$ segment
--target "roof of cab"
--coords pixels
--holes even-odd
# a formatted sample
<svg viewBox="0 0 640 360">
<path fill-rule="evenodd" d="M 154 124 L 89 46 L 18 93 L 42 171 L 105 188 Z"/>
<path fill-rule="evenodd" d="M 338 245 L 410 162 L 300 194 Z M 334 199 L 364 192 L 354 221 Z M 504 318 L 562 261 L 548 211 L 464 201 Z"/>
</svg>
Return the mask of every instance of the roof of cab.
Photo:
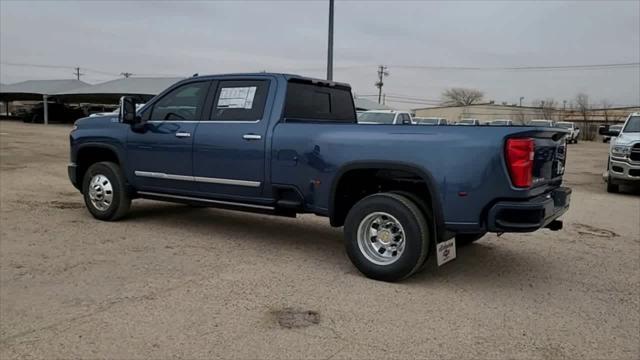
<svg viewBox="0 0 640 360">
<path fill-rule="evenodd" d="M 212 78 L 230 76 L 236 77 L 237 76 L 279 76 L 284 77 L 287 81 L 291 80 L 295 80 L 307 82 L 324 84 L 330 86 L 339 86 L 344 87 L 351 88 L 350 84 L 342 82 L 331 81 L 323 79 L 308 77 L 295 74 L 282 73 L 260 72 L 255 73 L 235 73 L 221 74 L 199 75 L 195 75 L 191 78 Z"/>
</svg>

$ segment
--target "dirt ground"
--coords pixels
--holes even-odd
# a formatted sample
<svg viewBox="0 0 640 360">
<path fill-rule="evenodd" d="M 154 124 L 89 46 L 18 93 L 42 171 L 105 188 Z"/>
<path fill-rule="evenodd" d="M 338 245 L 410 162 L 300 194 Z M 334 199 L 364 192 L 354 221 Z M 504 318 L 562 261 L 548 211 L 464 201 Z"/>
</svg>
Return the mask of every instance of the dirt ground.
<svg viewBox="0 0 640 360">
<path fill-rule="evenodd" d="M 402 283 L 392 284 L 367 280 L 351 265 L 343 250 L 341 229 L 330 228 L 326 219 L 308 215 L 290 219 L 137 200 L 128 219 L 115 223 L 95 221 L 84 208 L 80 195 L 69 183 L 66 172 L 69 127 L 4 122 L 0 124 L 0 236 L 0 358 L 203 358 L 340 359 L 344 358 L 619 359 L 640 359 L 640 197 L 636 194 L 607 194 L 601 179 L 607 156 L 607 144 L 583 143 L 569 146 L 566 183 L 574 189 L 571 210 L 564 216 L 565 228 L 557 233 L 545 230 L 530 234 L 489 235 L 472 246 L 458 249 L 458 259 L 440 268 L 434 266 Z"/>
</svg>

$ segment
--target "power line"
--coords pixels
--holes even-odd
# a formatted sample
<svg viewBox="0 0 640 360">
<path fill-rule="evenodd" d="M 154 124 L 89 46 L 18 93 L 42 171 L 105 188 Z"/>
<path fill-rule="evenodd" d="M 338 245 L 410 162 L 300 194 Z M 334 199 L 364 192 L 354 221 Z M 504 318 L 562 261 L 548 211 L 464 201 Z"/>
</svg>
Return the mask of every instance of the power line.
<svg viewBox="0 0 640 360">
<path fill-rule="evenodd" d="M 601 70 L 632 69 L 640 69 L 640 62 L 629 62 L 625 63 L 586 64 L 562 65 L 554 65 L 532 66 L 528 65 L 522 66 L 450 66 L 428 65 L 393 64 L 388 64 L 389 67 L 401 69 L 421 70 L 444 71 L 578 71 Z M 363 65 L 333 66 L 337 70 L 348 70 L 368 68 L 377 65 L 371 64 L 361 64 Z M 319 70 L 321 67 L 309 67 L 307 68 L 294 68 L 288 69 L 295 71 L 308 71 Z"/>
<path fill-rule="evenodd" d="M 473 71 L 542 71 L 547 70 L 551 71 L 558 70 L 592 70 L 605 69 L 628 68 L 640 68 L 640 62 L 631 62 L 629 63 L 619 63 L 597 64 L 564 65 L 538 66 L 508 66 L 498 67 L 500 66 L 490 67 L 464 66 L 444 66 L 422 65 L 389 65 L 395 68 L 414 69 L 439 70 L 450 70 Z"/>
<path fill-rule="evenodd" d="M 40 64 L 28 63 L 6 62 L 2 61 L 0 64 L 10 66 L 32 67 L 37 68 L 65 69 L 74 70 L 74 76 L 77 68 L 72 66 L 54 65 Z M 85 72 L 89 72 L 103 75 L 107 76 L 116 77 L 124 76 L 125 73 L 118 73 L 101 70 L 87 67 L 81 67 Z M 179 77 L 184 75 L 170 74 L 140 74 L 136 73 L 137 76 L 162 76 Z M 129 76 L 134 75 L 131 73 L 127 73 L 131 75 Z"/>
</svg>

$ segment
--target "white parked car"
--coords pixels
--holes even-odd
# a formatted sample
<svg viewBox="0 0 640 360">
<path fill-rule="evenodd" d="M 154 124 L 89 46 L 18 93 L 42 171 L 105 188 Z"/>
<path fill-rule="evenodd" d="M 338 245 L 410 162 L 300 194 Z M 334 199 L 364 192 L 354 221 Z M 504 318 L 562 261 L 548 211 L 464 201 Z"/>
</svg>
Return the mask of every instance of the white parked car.
<svg viewBox="0 0 640 360">
<path fill-rule="evenodd" d="M 617 193 L 621 184 L 640 186 L 640 113 L 632 113 L 627 119 L 624 124 L 621 131 L 609 128 L 602 128 L 599 134 L 611 136 L 611 141 L 609 151 L 609 157 L 606 170 L 602 176 L 607 184 L 607 191 L 611 193 Z"/>
<path fill-rule="evenodd" d="M 572 122 L 566 122 L 562 121 L 564 122 L 558 122 L 556 123 L 556 127 L 563 128 L 569 130 L 570 132 L 566 137 L 567 144 L 568 143 L 578 143 L 578 138 L 580 133 L 580 129 Z"/>
<path fill-rule="evenodd" d="M 405 125 L 409 125 L 414 124 L 410 113 L 402 111 L 388 110 L 372 110 L 363 112 L 358 115 L 358 124 L 382 124 Z"/>
<path fill-rule="evenodd" d="M 443 118 L 433 117 L 414 117 L 413 119 L 415 124 L 422 125 L 446 125 L 448 124 L 447 119 Z"/>
<path fill-rule="evenodd" d="M 513 126 L 513 121 L 510 119 L 498 119 L 487 122 L 487 125 L 492 126 Z"/>
<path fill-rule="evenodd" d="M 538 119 L 536 120 L 532 120 L 527 123 L 527 126 L 542 127 L 554 127 L 555 124 L 553 120 L 550 120 Z"/>
<path fill-rule="evenodd" d="M 480 125 L 480 121 L 478 119 L 468 118 L 464 118 L 455 123 L 455 125 L 468 126 L 478 126 Z"/>
</svg>

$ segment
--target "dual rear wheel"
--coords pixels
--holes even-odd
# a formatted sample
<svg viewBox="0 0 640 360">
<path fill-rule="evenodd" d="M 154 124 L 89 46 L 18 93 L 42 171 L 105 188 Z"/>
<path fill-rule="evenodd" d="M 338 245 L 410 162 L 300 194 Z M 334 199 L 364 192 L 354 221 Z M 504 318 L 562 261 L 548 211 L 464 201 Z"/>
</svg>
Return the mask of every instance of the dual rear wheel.
<svg viewBox="0 0 640 360">
<path fill-rule="evenodd" d="M 409 277 L 420 269 L 425 262 L 433 239 L 431 235 L 431 225 L 426 219 L 431 217 L 426 215 L 420 206 L 413 201 L 407 196 L 396 193 L 378 193 L 366 197 L 354 205 L 348 213 L 344 227 L 347 254 L 354 265 L 366 276 L 373 279 L 385 281 L 397 281 Z"/>
</svg>

